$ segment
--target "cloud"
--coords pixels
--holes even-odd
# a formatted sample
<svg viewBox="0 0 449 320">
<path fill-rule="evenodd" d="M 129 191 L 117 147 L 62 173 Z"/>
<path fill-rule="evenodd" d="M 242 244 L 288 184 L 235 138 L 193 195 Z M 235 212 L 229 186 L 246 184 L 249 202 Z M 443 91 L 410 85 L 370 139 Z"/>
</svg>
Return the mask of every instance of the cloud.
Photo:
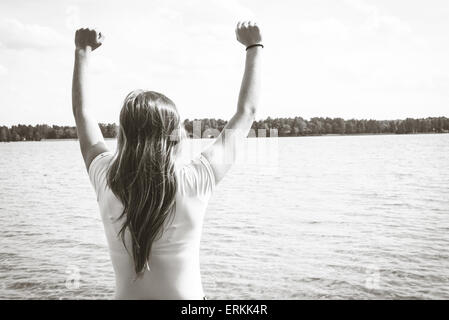
<svg viewBox="0 0 449 320">
<path fill-rule="evenodd" d="M 229 14 L 229 15 L 234 17 L 239 20 L 251 20 L 256 18 L 254 11 L 247 7 L 241 4 L 240 1 L 236 0 L 229 0 L 223 1 L 219 0 L 215 0 L 214 3 L 217 7 L 221 9 L 221 11 L 226 10 Z"/>
<path fill-rule="evenodd" d="M 397 17 L 389 15 L 372 15 L 367 21 L 364 27 L 369 31 L 383 33 L 388 33 L 396 35 L 406 35 L 410 33 L 411 29 L 409 25 Z"/>
<path fill-rule="evenodd" d="M 239 19 L 256 19 L 261 25 L 266 46 L 264 68 L 264 89 L 260 117 L 300 114 L 305 117 L 319 115 L 384 117 L 398 104 L 397 114 L 410 115 L 410 109 L 424 107 L 422 113 L 432 114 L 448 106 L 448 44 L 442 31 L 449 24 L 440 5 L 410 4 L 404 11 L 398 1 L 348 0 L 339 3 L 332 0 L 312 1 L 282 1 L 282 5 L 267 1 L 228 0 L 159 0 L 122 2 L 115 0 L 69 0 L 57 5 L 52 0 L 33 5 L 10 0 L 2 0 L 0 6 L 0 65 L 0 104 L 17 106 L 13 112 L 0 110 L 2 122 L 45 122 L 66 123 L 72 120 L 70 109 L 70 83 L 74 56 L 68 48 L 73 48 L 73 29 L 82 26 L 97 27 L 106 34 L 105 44 L 93 54 L 91 64 L 95 92 L 92 97 L 100 121 L 115 121 L 123 96 L 133 88 L 148 88 L 165 93 L 179 104 L 185 117 L 225 117 L 231 115 L 240 84 L 244 60 L 244 48 L 235 40 L 234 27 Z M 18 92 L 25 87 L 31 94 L 17 101 Z M 38 14 L 34 9 L 38 7 L 42 9 Z"/>
<path fill-rule="evenodd" d="M 397 37 L 408 35 L 412 31 L 410 25 L 396 16 L 382 13 L 378 7 L 359 0 L 345 0 L 346 5 L 355 11 L 357 16 L 360 20 L 354 23 L 350 19 L 342 20 L 335 17 L 331 17 L 312 20 L 304 20 L 294 24 L 299 26 L 295 29 L 301 34 L 319 38 L 325 38 L 339 40 L 348 40 L 356 38 L 360 39 L 369 36 L 374 37 L 378 36 Z"/>
<path fill-rule="evenodd" d="M 77 6 L 73 5 L 69 5 L 66 9 L 66 14 L 65 25 L 67 29 L 71 31 L 75 31 L 79 26 L 80 28 L 80 8 Z"/>
<path fill-rule="evenodd" d="M 383 13 L 380 10 L 377 6 L 369 4 L 361 0 L 345 0 L 346 4 L 357 11 L 361 14 L 365 16 L 365 21 L 361 27 L 361 31 L 368 33 L 381 33 L 399 35 L 403 35 L 407 34 L 411 32 L 411 28 L 409 24 L 399 18 L 399 17 Z"/>
<path fill-rule="evenodd" d="M 336 36 L 342 38 L 346 38 L 349 33 L 349 28 L 344 23 L 337 19 L 333 18 L 327 18 L 329 19 L 314 20 L 304 21 L 299 23 L 298 31 L 303 34 L 311 36 L 323 36 L 323 35 L 335 37 Z"/>
<path fill-rule="evenodd" d="M 2 48 L 15 49 L 15 50 L 30 49 L 35 49 L 39 50 L 60 47 L 68 44 L 68 40 L 51 28 L 39 25 L 25 24 L 15 19 L 5 19 L 0 21 L 0 37 L 2 40 Z"/>
<path fill-rule="evenodd" d="M 0 66 L 0 76 L 2 76 L 8 74 L 8 69 L 5 67 L 1 65 Z"/>
<path fill-rule="evenodd" d="M 115 72 L 117 70 L 116 66 L 111 58 L 100 55 L 93 55 L 91 58 L 91 64 L 90 62 L 92 72 L 98 74 Z"/>
<path fill-rule="evenodd" d="M 379 14 L 379 10 L 376 6 L 368 4 L 362 0 L 345 0 L 344 2 L 349 6 L 357 10 L 362 13 L 369 15 L 377 15 Z"/>
</svg>

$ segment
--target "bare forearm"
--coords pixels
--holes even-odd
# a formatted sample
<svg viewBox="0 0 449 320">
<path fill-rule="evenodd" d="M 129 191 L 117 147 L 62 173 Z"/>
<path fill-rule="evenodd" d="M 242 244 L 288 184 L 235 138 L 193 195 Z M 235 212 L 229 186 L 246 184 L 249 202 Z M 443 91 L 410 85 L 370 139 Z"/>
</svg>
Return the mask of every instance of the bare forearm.
<svg viewBox="0 0 449 320">
<path fill-rule="evenodd" d="M 72 107 L 75 118 L 80 114 L 87 110 L 88 106 L 87 81 L 87 72 L 90 53 L 90 49 L 88 48 L 83 50 L 77 49 L 75 51 L 75 59 L 73 76 L 72 87 Z"/>
<path fill-rule="evenodd" d="M 78 137 L 80 143 L 80 147 L 87 171 L 93 159 L 99 154 L 108 150 L 105 144 L 101 131 L 95 118 L 88 108 L 89 106 L 89 101 L 87 101 L 89 95 L 88 88 L 88 62 L 91 52 L 101 45 L 103 38 L 100 32 L 88 29 L 78 29 L 75 34 L 75 57 L 72 88 L 72 106 L 76 124 Z"/>
<path fill-rule="evenodd" d="M 261 57 L 263 52 L 262 37 L 259 26 L 254 22 L 247 21 L 238 23 L 235 31 L 237 40 L 246 47 L 246 53 L 245 68 L 240 90 L 237 107 L 237 111 L 234 115 L 228 122 L 219 136 L 214 143 L 205 149 L 202 154 L 208 159 L 212 167 L 214 173 L 216 184 L 220 181 L 235 161 L 236 157 L 236 153 L 239 148 L 239 142 L 246 138 L 253 122 L 258 105 L 261 83 Z"/>
<path fill-rule="evenodd" d="M 237 112 L 242 113 L 255 114 L 258 106 L 261 84 L 261 68 L 263 49 L 260 47 L 254 47 L 246 51 L 246 56 L 245 69 L 241 86 L 239 95 Z"/>
</svg>

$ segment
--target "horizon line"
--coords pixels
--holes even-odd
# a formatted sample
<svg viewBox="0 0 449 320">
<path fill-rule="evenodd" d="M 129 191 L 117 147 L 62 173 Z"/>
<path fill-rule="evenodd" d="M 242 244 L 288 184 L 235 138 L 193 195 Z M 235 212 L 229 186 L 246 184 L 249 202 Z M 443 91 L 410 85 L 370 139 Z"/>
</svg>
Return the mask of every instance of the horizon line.
<svg viewBox="0 0 449 320">
<path fill-rule="evenodd" d="M 416 118 L 410 117 L 391 119 L 385 119 L 363 118 L 349 118 L 322 116 L 315 116 L 308 118 L 304 118 L 300 116 L 278 117 L 273 117 L 269 116 L 263 119 L 254 120 L 253 122 L 265 121 L 269 119 L 271 120 L 284 119 L 291 119 L 300 118 L 306 121 L 310 121 L 313 119 L 333 119 L 331 120 L 341 119 L 345 121 L 349 121 L 353 120 L 360 121 L 395 121 L 404 121 L 408 119 L 417 120 L 433 119 L 437 119 L 442 118 L 447 119 L 449 116 L 445 116 L 432 116 L 422 117 Z M 17 123 L 10 125 L 0 124 L 0 127 L 9 127 L 22 125 L 27 126 L 32 126 L 45 125 L 49 126 L 72 127 L 76 127 L 76 124 L 59 124 L 37 123 Z M 221 118 L 210 118 L 205 117 L 201 118 L 194 118 L 190 119 L 188 118 L 182 119 L 183 124 L 186 120 L 190 121 L 213 120 L 220 121 L 224 121 L 226 122 L 230 120 L 225 120 Z M 102 122 L 98 121 L 97 124 L 110 125 L 114 124 L 118 126 L 118 122 Z"/>
</svg>

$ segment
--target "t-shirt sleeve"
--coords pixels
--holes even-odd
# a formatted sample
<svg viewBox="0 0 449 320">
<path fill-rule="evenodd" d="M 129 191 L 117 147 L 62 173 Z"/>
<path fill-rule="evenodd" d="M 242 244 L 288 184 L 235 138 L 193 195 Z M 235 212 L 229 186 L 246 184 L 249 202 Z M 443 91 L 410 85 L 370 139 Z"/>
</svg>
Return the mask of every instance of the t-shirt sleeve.
<svg viewBox="0 0 449 320">
<path fill-rule="evenodd" d="M 112 157 L 112 152 L 104 152 L 95 157 L 91 163 L 88 172 L 90 181 L 94 189 L 97 196 L 97 202 L 106 188 L 107 184 L 107 170 Z"/>
<path fill-rule="evenodd" d="M 212 193 L 214 189 L 216 184 L 214 172 L 208 159 L 202 154 L 201 153 L 197 160 L 201 163 L 198 167 L 198 174 L 200 178 L 201 188 L 204 189 L 204 193 Z"/>
<path fill-rule="evenodd" d="M 180 180 L 181 192 L 191 196 L 205 197 L 209 197 L 213 192 L 215 188 L 216 183 L 214 173 L 209 161 L 204 155 L 201 154 L 195 158 L 181 170 Z"/>
</svg>

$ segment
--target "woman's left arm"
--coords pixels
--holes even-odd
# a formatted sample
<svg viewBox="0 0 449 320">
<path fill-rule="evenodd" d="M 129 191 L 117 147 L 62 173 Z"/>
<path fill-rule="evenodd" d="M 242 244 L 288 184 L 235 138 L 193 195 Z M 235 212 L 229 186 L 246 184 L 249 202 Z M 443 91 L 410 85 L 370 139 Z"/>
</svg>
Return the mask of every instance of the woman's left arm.
<svg viewBox="0 0 449 320">
<path fill-rule="evenodd" d="M 103 136 L 98 124 L 94 116 L 91 111 L 88 99 L 88 85 L 87 81 L 88 73 L 88 64 L 91 53 L 93 51 L 101 45 L 104 38 L 101 34 L 89 29 L 78 29 L 75 35 L 75 58 L 72 87 L 72 107 L 77 129 L 78 138 L 80 143 L 81 151 L 87 171 L 93 159 L 98 155 L 108 150 L 105 144 Z"/>
</svg>

